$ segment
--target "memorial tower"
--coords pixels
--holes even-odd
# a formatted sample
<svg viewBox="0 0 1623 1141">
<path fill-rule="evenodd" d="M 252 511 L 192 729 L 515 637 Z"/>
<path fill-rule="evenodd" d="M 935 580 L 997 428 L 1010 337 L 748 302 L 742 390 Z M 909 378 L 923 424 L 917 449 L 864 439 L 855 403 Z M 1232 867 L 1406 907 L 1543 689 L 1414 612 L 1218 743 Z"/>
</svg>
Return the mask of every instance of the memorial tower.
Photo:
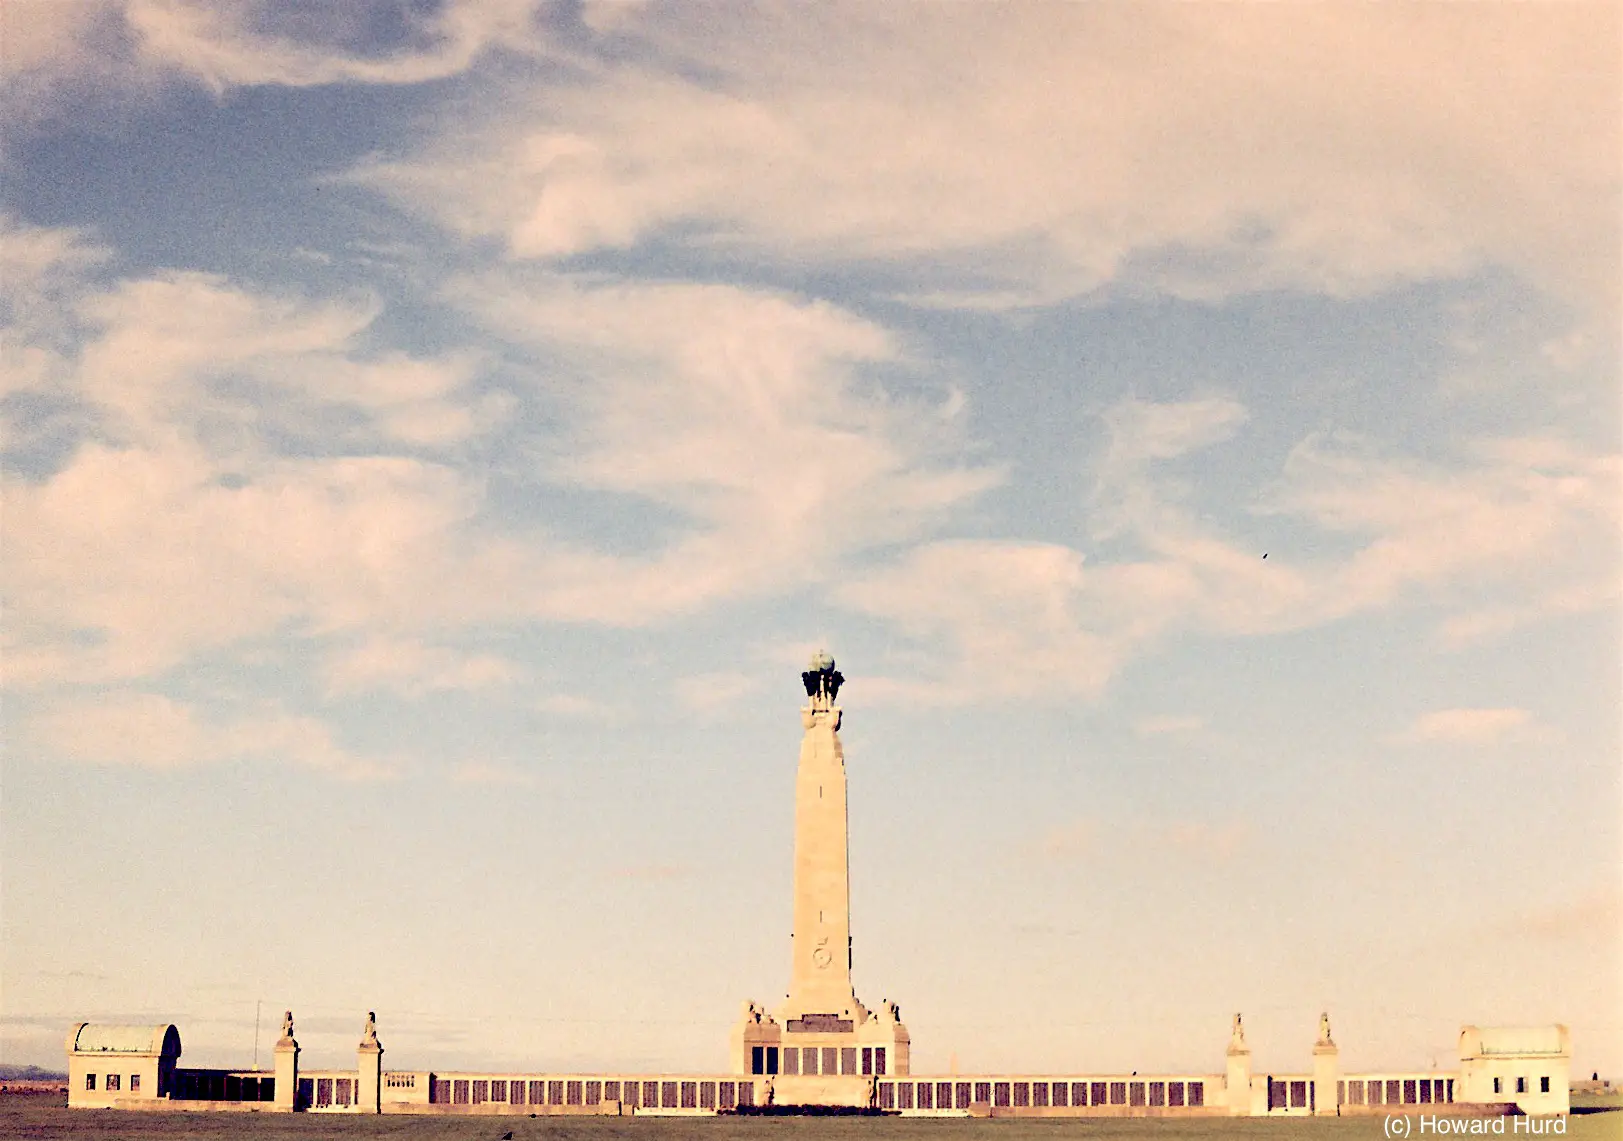
<svg viewBox="0 0 1623 1141">
<path fill-rule="evenodd" d="M 778 1075 L 774 1094 L 780 1103 L 862 1104 L 876 1076 L 908 1074 L 910 1038 L 894 1003 L 885 1002 L 878 1013 L 870 1012 L 856 996 L 852 982 L 853 948 L 850 926 L 847 783 L 843 750 L 839 736 L 842 714 L 836 702 L 844 680 L 831 656 L 819 650 L 801 676 L 808 702 L 801 710 L 802 737 L 796 781 L 790 985 L 776 1020 L 754 1002 L 747 1003 L 733 1038 L 734 1071 Z"/>
</svg>

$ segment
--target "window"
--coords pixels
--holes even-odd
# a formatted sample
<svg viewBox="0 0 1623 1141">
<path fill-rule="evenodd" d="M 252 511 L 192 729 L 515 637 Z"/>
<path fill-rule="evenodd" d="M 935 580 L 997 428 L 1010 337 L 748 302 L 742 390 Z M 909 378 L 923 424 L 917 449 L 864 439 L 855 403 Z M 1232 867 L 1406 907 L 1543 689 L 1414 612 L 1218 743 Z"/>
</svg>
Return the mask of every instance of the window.
<svg viewBox="0 0 1623 1141">
<path fill-rule="evenodd" d="M 998 1107 L 1008 1107 L 1010 1103 L 1010 1082 L 996 1082 L 993 1089 L 993 1104 Z"/>
<path fill-rule="evenodd" d="M 766 1073 L 770 1075 L 774 1075 L 778 1073 L 779 1053 L 778 1047 L 772 1046 L 766 1047 Z"/>
<path fill-rule="evenodd" d="M 452 1100 L 454 1104 L 469 1104 L 470 1098 L 470 1081 L 463 1079 L 453 1081 L 453 1096 Z"/>
<path fill-rule="evenodd" d="M 721 1109 L 732 1109 L 736 1103 L 736 1093 L 734 1083 L 727 1081 L 719 1082 L 719 1104 Z"/>
<path fill-rule="evenodd" d="M 783 1049 L 782 1062 L 782 1072 L 787 1075 L 795 1075 L 800 1073 L 800 1049 L 791 1047 Z"/>
<path fill-rule="evenodd" d="M 489 1080 L 473 1080 L 472 1085 L 472 1104 L 478 1105 L 487 1102 L 489 1098 Z"/>
<path fill-rule="evenodd" d="M 952 1082 L 937 1082 L 936 1087 L 936 1108 L 941 1109 L 948 1109 L 952 1107 Z"/>
<path fill-rule="evenodd" d="M 680 1084 L 680 1107 L 687 1109 L 697 1108 L 697 1082 L 685 1081 Z"/>
<path fill-rule="evenodd" d="M 1523 1094 L 1527 1092 L 1527 1080 L 1525 1076 L 1518 1076 L 1516 1079 L 1516 1093 Z"/>
<path fill-rule="evenodd" d="M 654 1081 L 644 1081 L 642 1085 L 642 1105 L 651 1108 L 657 1108 L 659 1104 L 659 1083 Z"/>
<path fill-rule="evenodd" d="M 1196 1081 L 1187 1083 L 1187 1104 L 1192 1107 L 1200 1107 L 1204 1105 L 1204 1083 Z"/>
<path fill-rule="evenodd" d="M 1402 1081 L 1402 1100 L 1403 1104 L 1416 1104 L 1417 1100 L 1416 1095 L 1416 1082 L 1412 1079 L 1406 1079 Z"/>
<path fill-rule="evenodd" d="M 897 1108 L 901 1110 L 914 1109 L 914 1084 L 910 1082 L 898 1083 L 898 1101 Z"/>
<path fill-rule="evenodd" d="M 840 1072 L 844 1074 L 855 1074 L 857 1070 L 857 1052 L 854 1046 L 840 1049 Z"/>
<path fill-rule="evenodd" d="M 121 1078 L 119 1074 L 110 1074 L 106 1075 L 105 1086 L 106 1092 L 119 1091 Z"/>
<path fill-rule="evenodd" d="M 881 1076 L 887 1074 L 886 1053 L 886 1048 L 882 1047 L 875 1047 L 875 1074 Z"/>
<path fill-rule="evenodd" d="M 881 1109 L 895 1109 L 895 1083 L 884 1082 L 879 1085 L 879 1104 Z"/>
<path fill-rule="evenodd" d="M 1551 1092 L 1550 1081 L 1550 1076 L 1540 1076 L 1540 1093 L 1547 1094 Z M 132 1077 L 132 1083 L 138 1079 Z M 132 1091 L 137 1087 L 132 1084 Z"/>
<path fill-rule="evenodd" d="M 969 1108 L 971 1101 L 971 1084 L 967 1082 L 955 1083 L 955 1102 L 956 1108 L 963 1109 Z"/>
<path fill-rule="evenodd" d="M 930 1109 L 934 1107 L 933 1094 L 933 1085 L 928 1082 L 919 1082 L 917 1088 L 917 1108 L 922 1109 Z"/>
<path fill-rule="evenodd" d="M 590 1106 L 600 1105 L 602 1098 L 602 1089 L 603 1083 L 599 1081 L 587 1081 L 585 1087 L 585 1103 Z"/>
<path fill-rule="evenodd" d="M 1062 1107 L 1068 1104 L 1069 1085 L 1065 1082 L 1055 1082 L 1052 1086 L 1052 1104 L 1057 1107 Z"/>
<path fill-rule="evenodd" d="M 1365 1082 L 1355 1080 L 1347 1083 L 1347 1096 L 1349 1104 L 1360 1105 L 1364 1103 Z"/>
<path fill-rule="evenodd" d="M 751 1049 L 751 1072 L 755 1074 L 760 1074 L 764 1072 L 765 1063 L 764 1058 L 765 1052 L 763 1047 L 754 1045 Z"/>
<path fill-rule="evenodd" d="M 509 1084 L 509 1103 L 521 1105 L 526 1102 L 526 1083 L 522 1080 L 512 1080 Z"/>
<path fill-rule="evenodd" d="M 508 1083 L 505 1079 L 491 1080 L 490 1089 L 490 1101 L 497 1103 L 505 1103 L 508 1099 Z"/>
<path fill-rule="evenodd" d="M 1149 1105 L 1153 1107 L 1164 1107 L 1166 1103 L 1166 1083 L 1157 1081 L 1149 1083 L 1148 1100 Z"/>
<path fill-rule="evenodd" d="M 1399 1104 L 1401 1100 L 1401 1082 L 1397 1079 L 1388 1079 L 1385 1083 L 1385 1104 Z"/>
<path fill-rule="evenodd" d="M 989 1104 L 991 1100 L 991 1084 L 988 1082 L 976 1082 L 975 1087 L 974 1100 L 979 1103 Z"/>
<path fill-rule="evenodd" d="M 1419 1083 L 1420 1103 L 1429 1103 L 1432 1099 L 1432 1082 L 1429 1080 L 1423 1080 Z"/>
<path fill-rule="evenodd" d="M 1169 1082 L 1168 1087 L 1168 1107 L 1179 1107 L 1185 1105 L 1185 1086 L 1183 1082 Z"/>
<path fill-rule="evenodd" d="M 438 1104 L 449 1103 L 451 1099 L 451 1084 L 449 1079 L 431 1079 L 430 1092 L 430 1101 Z"/>
<path fill-rule="evenodd" d="M 343 1078 L 335 1080 L 335 1104 L 339 1106 L 349 1106 L 351 1099 L 351 1079 Z"/>
<path fill-rule="evenodd" d="M 838 1049 L 834 1047 L 823 1047 L 821 1053 L 821 1066 L 823 1074 L 830 1075 L 838 1074 Z"/>
<path fill-rule="evenodd" d="M 749 1106 L 754 1104 L 753 1099 L 753 1083 L 747 1082 L 740 1082 L 737 1086 L 737 1104 L 745 1106 Z"/>
<path fill-rule="evenodd" d="M 1107 1092 L 1107 1083 L 1103 1082 L 1092 1082 L 1089 1089 L 1091 1104 L 1096 1105 L 1101 1105 L 1106 1104 L 1108 1099 Z"/>
<path fill-rule="evenodd" d="M 603 1096 L 604 1100 L 612 1102 L 621 1100 L 620 1082 L 616 1081 L 607 1081 L 603 1083 Z"/>
<path fill-rule="evenodd" d="M 333 1080 L 329 1078 L 316 1078 L 316 1107 L 330 1107 L 333 1102 Z M 467 1102 L 466 1092 L 467 1082 L 458 1082 L 457 1086 L 461 1095 L 458 1100 L 463 1103 Z"/>
<path fill-rule="evenodd" d="M 1109 1087 L 1109 1103 L 1113 1105 L 1122 1105 L 1127 1103 L 1127 1082 L 1110 1082 Z"/>
<path fill-rule="evenodd" d="M 863 1046 L 861 1054 L 861 1073 L 864 1075 L 872 1075 L 873 1071 L 873 1067 L 872 1048 Z"/>
<path fill-rule="evenodd" d="M 678 1108 L 678 1083 L 673 1081 L 661 1082 L 661 1099 L 659 1104 L 663 1108 Z"/>
<path fill-rule="evenodd" d="M 700 1108 L 711 1109 L 716 1109 L 716 1083 L 712 1081 L 708 1081 L 700 1083 L 700 1096 L 699 1100 Z"/>
<path fill-rule="evenodd" d="M 566 1105 L 578 1106 L 583 1103 L 583 1083 L 578 1080 L 568 1080 L 566 1084 Z"/>
<path fill-rule="evenodd" d="M 1015 1082 L 1013 1086 L 1013 1102 L 1015 1107 L 1028 1107 L 1030 1103 L 1030 1087 L 1028 1082 Z"/>
<path fill-rule="evenodd" d="M 1145 1082 L 1132 1082 L 1129 1087 L 1130 1091 L 1129 1104 L 1133 1106 L 1145 1106 Z"/>
<path fill-rule="evenodd" d="M 1046 1107 L 1048 1103 L 1048 1097 L 1049 1087 L 1047 1082 L 1032 1083 L 1031 1093 L 1032 1105 L 1039 1107 Z"/>
<path fill-rule="evenodd" d="M 541 1080 L 531 1080 L 528 1084 L 528 1099 L 531 1104 L 545 1104 L 545 1083 Z"/>
<path fill-rule="evenodd" d="M 96 1075 L 93 1073 L 87 1073 L 85 1087 L 86 1091 L 94 1091 L 96 1088 Z"/>
</svg>

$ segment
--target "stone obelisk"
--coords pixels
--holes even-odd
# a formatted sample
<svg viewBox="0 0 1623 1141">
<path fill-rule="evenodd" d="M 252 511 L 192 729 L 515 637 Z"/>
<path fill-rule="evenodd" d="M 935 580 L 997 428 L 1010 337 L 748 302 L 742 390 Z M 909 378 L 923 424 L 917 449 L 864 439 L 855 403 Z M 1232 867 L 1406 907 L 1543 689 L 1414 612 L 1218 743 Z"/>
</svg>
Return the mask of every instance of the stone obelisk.
<svg viewBox="0 0 1623 1141">
<path fill-rule="evenodd" d="M 847 787 L 843 750 L 838 735 L 842 714 L 835 702 L 843 679 L 830 655 L 820 650 L 802 676 L 809 702 L 801 711 L 804 736 L 801 744 L 796 786 L 793 935 L 791 975 L 787 1001 L 781 1011 L 786 1020 L 825 1017 L 861 1024 L 869 1013 L 856 998 L 851 980 L 852 950 L 850 927 Z"/>
</svg>

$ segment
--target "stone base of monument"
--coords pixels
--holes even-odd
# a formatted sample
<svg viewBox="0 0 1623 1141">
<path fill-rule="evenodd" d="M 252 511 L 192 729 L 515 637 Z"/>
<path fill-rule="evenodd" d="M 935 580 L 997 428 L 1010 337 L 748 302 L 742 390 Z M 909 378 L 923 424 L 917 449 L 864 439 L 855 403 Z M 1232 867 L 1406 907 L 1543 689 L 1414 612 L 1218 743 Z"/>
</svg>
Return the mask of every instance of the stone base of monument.
<svg viewBox="0 0 1623 1141">
<path fill-rule="evenodd" d="M 874 1089 L 874 1078 L 857 1075 L 779 1075 L 772 1078 L 772 1105 L 804 1105 L 864 1107 L 873 1105 Z"/>
</svg>

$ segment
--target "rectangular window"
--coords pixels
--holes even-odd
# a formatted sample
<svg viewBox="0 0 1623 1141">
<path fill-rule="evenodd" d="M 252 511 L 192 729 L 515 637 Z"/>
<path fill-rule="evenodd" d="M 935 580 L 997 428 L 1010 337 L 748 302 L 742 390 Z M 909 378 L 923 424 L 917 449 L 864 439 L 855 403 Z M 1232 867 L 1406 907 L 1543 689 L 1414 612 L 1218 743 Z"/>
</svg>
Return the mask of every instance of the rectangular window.
<svg viewBox="0 0 1623 1141">
<path fill-rule="evenodd" d="M 778 1047 L 772 1046 L 766 1047 L 766 1073 L 770 1075 L 774 1075 L 778 1073 L 779 1067 Z"/>
<path fill-rule="evenodd" d="M 1401 1100 L 1401 1082 L 1397 1079 L 1388 1079 L 1385 1083 L 1385 1104 L 1399 1104 Z"/>
<path fill-rule="evenodd" d="M 468 1104 L 470 1097 L 470 1084 L 468 1080 L 457 1079 L 453 1083 L 453 1104 Z"/>
<path fill-rule="evenodd" d="M 1307 1108 L 1308 1102 L 1307 1081 L 1293 1081 L 1289 1082 L 1290 1096 L 1290 1104 L 1292 1108 Z"/>
<path fill-rule="evenodd" d="M 882 1076 L 887 1073 L 886 1048 L 882 1047 L 875 1047 L 875 1074 Z"/>
<path fill-rule="evenodd" d="M 1148 1092 L 1148 1104 L 1153 1107 L 1164 1107 L 1166 1103 L 1165 1082 L 1156 1081 L 1149 1083 Z"/>
<path fill-rule="evenodd" d="M 482 1079 L 472 1081 L 472 1104 L 477 1105 L 486 1103 L 489 1098 L 489 1081 Z"/>
<path fill-rule="evenodd" d="M 933 1108 L 934 1104 L 933 1097 L 933 1085 L 928 1082 L 920 1082 L 917 1086 L 917 1106 L 920 1110 Z"/>
<path fill-rule="evenodd" d="M 1502 1093 L 1502 1079 L 1497 1076 L 1493 1078 L 1493 1091 L 1496 1095 Z"/>
<path fill-rule="evenodd" d="M 93 1073 L 87 1073 L 85 1087 L 86 1091 L 94 1091 L 96 1088 L 96 1075 Z"/>
<path fill-rule="evenodd" d="M 936 1083 L 936 1108 L 941 1109 L 948 1109 L 952 1107 L 952 1082 L 941 1081 Z"/>
<path fill-rule="evenodd" d="M 331 1107 L 333 1100 L 333 1080 L 329 1078 L 316 1078 L 316 1107 Z M 463 1087 L 467 1083 L 458 1083 Z M 461 1100 L 466 1101 L 465 1097 Z"/>
<path fill-rule="evenodd" d="M 1085 1082 L 1073 1083 L 1072 1096 L 1072 1104 L 1078 1106 L 1086 1106 L 1089 1102 L 1089 1083 Z M 1103 1098 L 1103 1083 L 1094 1083 L 1095 1089 L 1095 1105 Z"/>
<path fill-rule="evenodd" d="M 697 1094 L 697 1082 L 685 1081 L 680 1083 L 680 1107 L 686 1109 L 693 1109 L 698 1107 Z"/>
<path fill-rule="evenodd" d="M 1364 1096 L 1365 1086 L 1364 1082 L 1355 1080 L 1347 1083 L 1347 1093 L 1349 1104 L 1360 1105 L 1364 1103 Z"/>
<path fill-rule="evenodd" d="M 1432 1084 L 1429 1079 L 1420 1081 L 1419 1085 L 1420 1103 L 1430 1103 L 1432 1099 Z"/>
<path fill-rule="evenodd" d="M 1446 1084 L 1446 1101 L 1450 1103 L 1454 1101 L 1454 1079 L 1447 1079 Z"/>
<path fill-rule="evenodd" d="M 765 1065 L 765 1052 L 763 1047 L 754 1045 L 751 1049 L 751 1073 L 758 1074 L 764 1073 Z"/>
<path fill-rule="evenodd" d="M 1129 1105 L 1141 1107 L 1145 1105 L 1145 1082 L 1132 1082 L 1129 1086 Z"/>
<path fill-rule="evenodd" d="M 1338 1081 L 1337 1086 L 1337 1105 L 1345 1104 L 1347 1100 L 1346 1081 Z"/>
<path fill-rule="evenodd" d="M 605 1101 L 616 1102 L 621 1100 L 620 1082 L 616 1081 L 605 1081 L 603 1084 L 603 1097 Z"/>
<path fill-rule="evenodd" d="M 661 1099 L 659 1104 L 663 1108 L 678 1108 L 678 1092 L 677 1083 L 673 1081 L 661 1082 Z"/>
<path fill-rule="evenodd" d="M 1030 1107 L 1030 1085 L 1026 1082 L 1015 1082 L 1013 1086 L 1013 1103 L 1015 1107 Z"/>
<path fill-rule="evenodd" d="M 1168 1082 L 1168 1107 L 1182 1107 L 1185 1103 L 1185 1086 L 1183 1082 Z"/>
<path fill-rule="evenodd" d="M 1549 1076 L 1540 1076 L 1540 1093 L 1547 1094 L 1551 1092 L 1550 1082 L 1551 1080 Z M 137 1089 L 138 1076 L 132 1076 L 132 1091 Z"/>
<path fill-rule="evenodd" d="M 968 1109 L 971 1103 L 971 1083 L 965 1082 L 955 1083 L 955 1107 L 961 1109 Z"/>
<path fill-rule="evenodd" d="M 547 1103 L 553 1105 L 563 1105 L 564 1093 L 564 1081 L 549 1079 L 547 1083 Z"/>
<path fill-rule="evenodd" d="M 753 1093 L 753 1082 L 739 1082 L 737 1086 L 737 1104 L 743 1106 L 750 1106 L 754 1104 Z"/>
<path fill-rule="evenodd" d="M 823 1047 L 821 1053 L 821 1069 L 823 1074 L 829 1075 L 838 1074 L 838 1049 L 834 1047 Z"/>
<path fill-rule="evenodd" d="M 1045 1108 L 1048 1104 L 1048 1095 L 1049 1087 L 1047 1082 L 1032 1083 L 1031 1096 L 1033 1106 Z"/>
<path fill-rule="evenodd" d="M 1402 1098 L 1403 1104 L 1417 1104 L 1416 1087 L 1416 1082 L 1412 1079 L 1405 1079 L 1402 1083 Z"/>
<path fill-rule="evenodd" d="M 1527 1087 L 1527 1080 L 1525 1076 L 1518 1076 L 1516 1079 L 1516 1091 L 1519 1095 L 1528 1092 Z"/>
<path fill-rule="evenodd" d="M 1127 1082 L 1109 1082 L 1109 1104 L 1116 1105 L 1123 1105 L 1127 1103 Z"/>
<path fill-rule="evenodd" d="M 275 1098 L 275 1081 L 274 1077 L 266 1077 L 261 1079 L 260 1085 L 259 1098 L 261 1102 L 274 1102 Z"/>
<path fill-rule="evenodd" d="M 451 1097 L 449 1079 L 432 1079 L 430 1086 L 430 1102 L 438 1104 L 450 1103 Z"/>
<path fill-rule="evenodd" d="M 1379 1080 L 1368 1080 L 1367 1085 L 1367 1104 L 1378 1105 L 1383 1103 L 1383 1095 L 1384 1083 Z"/>
<path fill-rule="evenodd" d="M 121 1075 L 111 1073 L 106 1076 L 105 1085 L 105 1090 L 109 1092 L 120 1090 Z"/>
<path fill-rule="evenodd" d="M 1063 1107 L 1068 1105 L 1069 1084 L 1065 1082 L 1053 1082 L 1052 1087 L 1052 1104 L 1057 1107 Z"/>
<path fill-rule="evenodd" d="M 642 1086 L 642 1105 L 651 1108 L 659 1108 L 659 1083 L 655 1081 L 643 1081 Z"/>
<path fill-rule="evenodd" d="M 700 1083 L 699 1106 L 703 1109 L 716 1109 L 716 1084 L 713 1080 Z"/>
<path fill-rule="evenodd" d="M 335 1104 L 339 1106 L 348 1106 L 351 1101 L 351 1079 L 341 1078 L 335 1080 Z"/>
<path fill-rule="evenodd" d="M 908 1110 L 914 1108 L 914 1084 L 910 1082 L 898 1083 L 898 1103 L 897 1108 L 901 1110 Z"/>
<path fill-rule="evenodd" d="M 853 1046 L 840 1049 L 840 1073 L 850 1075 L 857 1073 L 857 1051 Z"/>
<path fill-rule="evenodd" d="M 490 1095 L 490 1100 L 495 1103 L 505 1103 L 508 1099 L 508 1081 L 504 1079 L 491 1080 Z"/>
<path fill-rule="evenodd" d="M 802 1058 L 803 1072 L 808 1075 L 815 1075 L 819 1073 L 819 1050 L 815 1047 L 807 1047 L 802 1052 Z"/>
<path fill-rule="evenodd" d="M 602 1100 L 602 1089 L 603 1083 L 599 1081 L 587 1081 L 585 1085 L 585 1104 L 589 1106 L 595 1106 L 600 1104 Z"/>
<path fill-rule="evenodd" d="M 736 1090 L 733 1082 L 725 1081 L 719 1083 L 718 1091 L 720 1108 L 725 1109 L 732 1109 L 736 1104 Z"/>
<path fill-rule="evenodd" d="M 141 1088 L 141 1074 L 131 1074 L 129 1080 L 129 1084 L 128 1088 L 130 1093 L 139 1093 Z M 1548 1079 L 1544 1078 L 1546 1088 L 1545 1092 L 1548 1092 L 1547 1087 Z"/>
<path fill-rule="evenodd" d="M 993 1088 L 993 1105 L 997 1107 L 1008 1107 L 1010 1103 L 1010 1082 L 995 1082 Z"/>
<path fill-rule="evenodd" d="M 975 1089 L 974 1099 L 977 1103 L 990 1104 L 991 1098 L 991 1084 L 988 1082 L 976 1082 Z"/>
<path fill-rule="evenodd" d="M 583 1083 L 579 1080 L 566 1080 L 566 1105 L 579 1106 L 583 1104 Z"/>
<path fill-rule="evenodd" d="M 783 1050 L 782 1059 L 782 1072 L 787 1075 L 797 1075 L 800 1071 L 800 1052 L 799 1048 L 790 1047 Z"/>
<path fill-rule="evenodd" d="M 861 1053 L 861 1073 L 864 1075 L 873 1075 L 873 1068 L 872 1047 L 863 1047 Z"/>
<path fill-rule="evenodd" d="M 1187 1086 L 1187 1104 L 1192 1107 L 1200 1107 L 1204 1105 L 1204 1082 L 1189 1082 Z"/>
<path fill-rule="evenodd" d="M 545 1083 L 541 1079 L 529 1080 L 528 1087 L 528 1100 L 530 1104 L 540 1105 L 545 1103 Z"/>
<path fill-rule="evenodd" d="M 885 1082 L 879 1084 L 879 1105 L 881 1109 L 895 1109 L 895 1083 Z"/>
</svg>

